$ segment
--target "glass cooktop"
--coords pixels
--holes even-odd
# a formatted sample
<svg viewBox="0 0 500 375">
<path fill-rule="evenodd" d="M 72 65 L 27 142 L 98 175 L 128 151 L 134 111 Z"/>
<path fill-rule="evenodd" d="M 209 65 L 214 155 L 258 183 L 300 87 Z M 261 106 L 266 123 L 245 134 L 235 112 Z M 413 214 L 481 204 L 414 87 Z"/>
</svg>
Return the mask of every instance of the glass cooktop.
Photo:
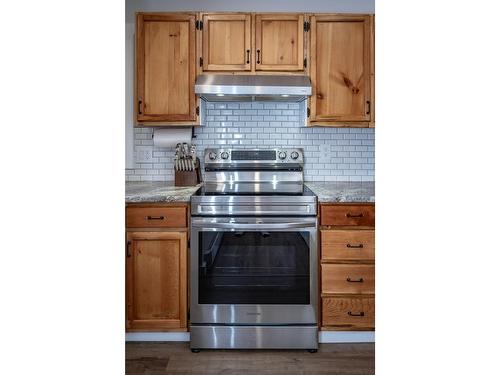
<svg viewBox="0 0 500 375">
<path fill-rule="evenodd" d="M 314 194 L 308 187 L 301 183 L 289 183 L 284 182 L 280 183 L 266 182 L 257 183 L 245 182 L 238 182 L 232 183 L 228 182 L 224 183 L 213 183 L 207 182 L 194 194 L 200 196 L 205 195 L 286 195 L 309 196 L 314 196 Z"/>
</svg>

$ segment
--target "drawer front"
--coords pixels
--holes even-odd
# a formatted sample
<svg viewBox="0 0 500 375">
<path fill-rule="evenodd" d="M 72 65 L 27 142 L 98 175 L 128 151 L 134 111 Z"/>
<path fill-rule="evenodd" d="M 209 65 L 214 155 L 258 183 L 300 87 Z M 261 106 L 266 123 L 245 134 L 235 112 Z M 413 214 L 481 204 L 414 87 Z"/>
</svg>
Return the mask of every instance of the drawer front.
<svg viewBox="0 0 500 375">
<path fill-rule="evenodd" d="M 321 260 L 374 260 L 375 256 L 375 230 L 321 230 Z"/>
<path fill-rule="evenodd" d="M 321 264 L 322 284 L 322 293 L 337 293 L 341 294 L 345 293 L 354 294 L 375 294 L 375 265 L 356 265 L 334 264 Z"/>
<path fill-rule="evenodd" d="M 321 205 L 321 225 L 346 226 L 375 226 L 375 205 Z"/>
<path fill-rule="evenodd" d="M 322 325 L 326 326 L 350 329 L 354 328 L 365 329 L 374 329 L 375 325 L 375 298 L 350 298 L 328 297 L 322 299 Z"/>
<path fill-rule="evenodd" d="M 159 228 L 172 227 L 179 228 L 187 226 L 187 207 L 183 206 L 177 207 L 126 207 L 126 226 L 132 228 Z"/>
</svg>

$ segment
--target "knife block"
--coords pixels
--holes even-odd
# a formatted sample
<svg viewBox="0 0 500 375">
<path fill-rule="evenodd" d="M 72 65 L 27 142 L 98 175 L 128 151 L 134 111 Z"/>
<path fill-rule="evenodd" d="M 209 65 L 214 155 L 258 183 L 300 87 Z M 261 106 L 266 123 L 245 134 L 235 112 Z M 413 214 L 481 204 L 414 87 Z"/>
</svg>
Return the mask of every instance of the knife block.
<svg viewBox="0 0 500 375">
<path fill-rule="evenodd" d="M 184 187 L 195 186 L 201 182 L 201 177 L 200 162 L 199 158 L 196 158 L 195 165 L 195 169 L 191 171 L 183 171 L 175 170 L 175 186 Z"/>
</svg>

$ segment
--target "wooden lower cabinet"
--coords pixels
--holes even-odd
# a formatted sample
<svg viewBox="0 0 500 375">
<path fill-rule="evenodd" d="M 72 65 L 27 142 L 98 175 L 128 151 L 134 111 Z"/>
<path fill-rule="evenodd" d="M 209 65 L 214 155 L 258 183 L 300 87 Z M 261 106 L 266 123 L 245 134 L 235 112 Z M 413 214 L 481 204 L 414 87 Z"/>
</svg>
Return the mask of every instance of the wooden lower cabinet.
<svg viewBox="0 0 500 375">
<path fill-rule="evenodd" d="M 322 299 L 322 306 L 323 328 L 329 329 L 346 330 L 370 330 L 374 328 L 375 318 L 375 298 L 371 297 L 366 298 L 352 297 L 327 297 Z"/>
<path fill-rule="evenodd" d="M 165 231 L 127 231 L 126 277 L 126 331 L 165 331 L 180 330 L 185 331 L 187 326 L 187 232 Z"/>
<path fill-rule="evenodd" d="M 321 330 L 375 330 L 375 204 L 321 204 L 320 209 L 320 258 Z"/>
</svg>

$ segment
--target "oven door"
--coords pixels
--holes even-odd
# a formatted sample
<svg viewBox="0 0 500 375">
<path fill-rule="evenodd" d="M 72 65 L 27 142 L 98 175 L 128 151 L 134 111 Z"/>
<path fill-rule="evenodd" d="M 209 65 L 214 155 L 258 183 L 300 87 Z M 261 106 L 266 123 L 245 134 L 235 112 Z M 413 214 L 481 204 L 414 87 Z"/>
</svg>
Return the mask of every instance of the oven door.
<svg viewBox="0 0 500 375">
<path fill-rule="evenodd" d="M 317 324 L 317 217 L 294 217 L 287 218 L 265 217 L 226 217 L 212 218 L 192 217 L 190 265 L 191 276 L 190 297 L 190 324 L 268 325 L 309 324 Z"/>
</svg>

